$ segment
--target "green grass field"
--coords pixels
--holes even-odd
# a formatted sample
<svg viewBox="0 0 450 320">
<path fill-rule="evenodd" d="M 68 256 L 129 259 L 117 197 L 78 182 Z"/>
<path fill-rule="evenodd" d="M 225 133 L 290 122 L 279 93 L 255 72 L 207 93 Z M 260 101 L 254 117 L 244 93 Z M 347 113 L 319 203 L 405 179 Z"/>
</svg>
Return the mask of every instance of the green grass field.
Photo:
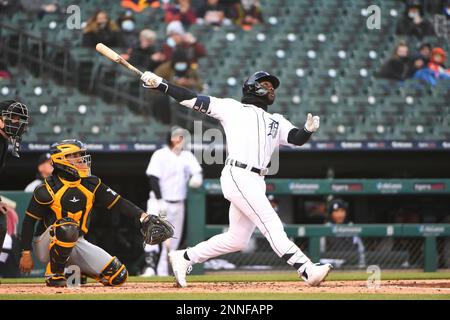
<svg viewBox="0 0 450 320">
<path fill-rule="evenodd" d="M 450 290 L 448 294 L 393 294 L 361 293 L 355 294 L 324 292 L 316 293 L 249 292 L 227 293 L 229 292 L 197 293 L 184 292 L 180 289 L 180 292 L 136 293 L 129 293 L 123 292 L 94 294 L 96 293 L 40 294 L 0 294 L 0 300 L 13 299 L 65 299 L 84 300 L 133 299 L 182 300 L 236 300 L 240 299 L 297 300 L 309 299 L 330 300 L 340 299 L 349 300 L 382 300 L 386 299 L 393 300 L 399 300 L 412 299 L 416 300 L 429 299 L 435 300 L 440 299 L 450 300 Z M 261 274 L 228 274 L 189 276 L 188 281 L 192 283 L 211 282 L 270 282 L 299 281 L 295 273 L 263 273 Z M 403 271 L 384 271 L 382 275 L 382 280 L 415 280 L 450 279 L 450 271 L 430 273 Z M 326 281 L 367 281 L 368 274 L 364 272 L 332 272 Z M 131 283 L 154 282 L 173 282 L 173 277 L 155 277 L 149 278 L 131 277 L 127 280 Z M 1 284 L 18 284 L 43 283 L 43 278 L 28 278 L 24 279 L 1 279 Z"/>
</svg>

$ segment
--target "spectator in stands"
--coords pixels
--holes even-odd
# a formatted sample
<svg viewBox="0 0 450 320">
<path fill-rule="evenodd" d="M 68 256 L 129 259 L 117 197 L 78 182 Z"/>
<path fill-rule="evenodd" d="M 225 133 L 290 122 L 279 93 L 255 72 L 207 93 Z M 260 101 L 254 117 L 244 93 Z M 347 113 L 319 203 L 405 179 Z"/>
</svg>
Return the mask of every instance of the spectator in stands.
<svg viewBox="0 0 450 320">
<path fill-rule="evenodd" d="M 435 34 L 434 31 L 433 26 L 428 20 L 423 17 L 423 7 L 417 3 L 412 3 L 406 7 L 406 10 L 403 18 L 398 22 L 397 27 L 396 34 L 403 35 L 414 36 L 420 39 L 427 36 L 431 36 Z"/>
<path fill-rule="evenodd" d="M 8 69 L 6 64 L 1 62 L 0 63 L 0 81 L 5 80 L 9 80 L 13 77 L 12 76 Z"/>
<path fill-rule="evenodd" d="M 431 53 L 432 48 L 431 44 L 427 43 L 423 43 L 420 47 L 418 52 L 411 56 L 408 74 L 408 78 L 409 78 L 413 77 L 416 72 L 421 69 L 426 67 L 429 62 L 429 60 Z"/>
<path fill-rule="evenodd" d="M 86 26 L 83 30 L 83 37 L 82 42 L 84 47 L 94 47 L 100 42 L 110 47 L 117 47 L 121 44 L 119 29 L 116 23 L 111 20 L 106 12 L 100 10 L 91 18 L 89 20 Z"/>
<path fill-rule="evenodd" d="M 427 66 L 427 67 L 417 71 L 414 77 L 416 79 L 422 80 L 433 86 L 437 84 L 438 81 L 443 80 L 450 80 L 450 69 L 446 69 L 444 64 L 446 60 L 446 52 L 441 48 L 434 48 L 432 51 L 430 61 Z"/>
<path fill-rule="evenodd" d="M 240 3 L 235 4 L 233 10 L 231 10 L 230 14 L 232 18 L 236 24 L 241 25 L 244 30 L 249 30 L 255 25 L 263 23 L 263 20 L 261 6 L 258 0 L 241 0 Z"/>
<path fill-rule="evenodd" d="M 166 59 L 169 60 L 172 58 L 172 54 L 175 50 L 179 48 L 183 48 L 187 53 L 190 60 L 195 64 L 197 63 L 198 59 L 206 55 L 206 50 L 204 46 L 200 43 L 197 40 L 192 34 L 186 33 L 181 22 L 177 21 L 172 21 L 167 27 L 167 33 L 168 37 L 166 42 L 162 45 L 162 51 Z"/>
<path fill-rule="evenodd" d="M 408 46 L 404 41 L 400 41 L 397 45 L 392 56 L 381 68 L 378 74 L 378 77 L 383 78 L 395 80 L 400 80 L 400 81 L 404 80 L 408 77 L 409 73 L 409 67 L 410 65 L 408 55 Z"/>
<path fill-rule="evenodd" d="M 26 192 L 33 192 L 37 186 L 38 186 L 43 183 L 46 178 L 50 176 L 53 172 L 53 168 L 49 153 L 46 153 L 41 155 L 38 159 L 37 166 L 37 170 L 36 179 L 27 185 L 25 189 L 23 190 Z"/>
<path fill-rule="evenodd" d="M 58 1 L 54 0 L 20 0 L 20 3 L 23 10 L 27 12 L 39 14 L 41 16 L 47 14 L 53 14 L 58 12 L 59 8 Z"/>
<path fill-rule="evenodd" d="M 201 92 L 203 88 L 202 82 L 198 74 L 196 68 L 192 67 L 192 62 L 189 58 L 187 53 L 185 49 L 180 48 L 175 51 L 172 56 L 171 60 L 168 61 L 160 65 L 155 71 L 156 74 L 162 77 L 168 81 L 180 86 L 186 87 L 196 91 Z"/>
<path fill-rule="evenodd" d="M 187 53 L 184 49 L 180 48 L 173 52 L 172 59 L 160 65 L 154 72 L 168 81 L 177 85 L 192 89 L 198 92 L 202 92 L 203 85 L 195 67 L 194 68 L 192 62 L 189 58 Z M 168 96 L 160 93 L 154 93 L 153 105 L 154 115 L 155 117 L 164 123 L 169 124 L 171 121 L 170 102 Z"/>
<path fill-rule="evenodd" d="M 427 12 L 431 14 L 442 14 L 446 15 L 445 11 L 448 6 L 450 11 L 450 0 L 434 0 L 432 1 L 426 1 L 425 5 L 426 9 Z M 450 16 L 450 12 L 449 10 L 448 16 Z"/>
<path fill-rule="evenodd" d="M 348 262 L 350 256 L 346 253 L 356 252 L 358 256 L 358 267 L 362 268 L 366 266 L 365 249 L 362 239 L 358 236 L 353 236 L 351 237 L 334 237 L 330 239 L 322 236 L 320 240 L 321 253 L 328 258 L 320 259 L 320 263 L 330 263 L 337 267 Z M 348 222 L 348 218 L 347 214 L 348 208 L 348 203 L 341 199 L 334 199 L 329 203 L 328 212 L 329 216 L 326 225 L 352 224 L 352 222 Z"/>
<path fill-rule="evenodd" d="M 177 0 L 177 4 L 168 5 L 165 10 L 165 23 L 168 24 L 174 21 L 180 21 L 184 27 L 188 27 L 191 25 L 196 23 L 196 14 L 194 10 L 191 6 L 191 0 Z"/>
<path fill-rule="evenodd" d="M 149 7 L 154 8 L 159 8 L 160 4 L 159 0 L 122 0 L 120 5 L 124 8 L 133 10 L 134 12 L 139 13 Z"/>
<path fill-rule="evenodd" d="M 446 0 L 442 7 L 442 13 L 446 16 L 447 20 L 450 20 L 450 0 Z"/>
<path fill-rule="evenodd" d="M 136 29 L 136 25 L 135 20 L 131 13 L 126 13 L 117 19 L 117 23 L 120 29 L 120 35 L 119 37 L 121 42 L 119 47 L 126 49 L 130 49 L 136 47 L 138 44 L 138 33 Z"/>
<path fill-rule="evenodd" d="M 198 18 L 197 19 L 197 23 L 203 23 L 208 25 L 219 26 L 223 24 L 230 24 L 230 20 L 225 17 L 225 10 L 226 10 L 225 6 L 220 3 L 219 0 L 208 0 L 205 4 L 198 9 L 197 14 Z"/>
<path fill-rule="evenodd" d="M 20 11 L 20 4 L 15 0 L 0 0 L 0 15 L 8 15 L 10 16 Z"/>
<path fill-rule="evenodd" d="M 129 55 L 129 62 L 135 66 L 144 70 L 155 70 L 161 63 L 165 61 L 165 57 L 163 53 L 157 50 L 155 46 L 157 38 L 157 34 L 152 30 L 148 29 L 145 29 L 140 32 L 139 37 L 139 42 L 138 46 L 134 47 L 131 51 Z"/>
</svg>

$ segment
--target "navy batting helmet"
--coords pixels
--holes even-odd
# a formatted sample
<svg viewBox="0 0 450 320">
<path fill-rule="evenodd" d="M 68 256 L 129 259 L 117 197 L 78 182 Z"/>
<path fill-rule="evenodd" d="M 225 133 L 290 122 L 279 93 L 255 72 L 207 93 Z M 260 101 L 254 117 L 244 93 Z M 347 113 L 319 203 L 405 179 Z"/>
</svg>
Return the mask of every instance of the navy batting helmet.
<svg viewBox="0 0 450 320">
<path fill-rule="evenodd" d="M 280 84 L 280 82 L 278 78 L 272 75 L 265 71 L 257 71 L 245 81 L 242 87 L 242 91 L 244 96 L 249 94 L 260 97 L 264 96 L 269 92 L 265 88 L 261 86 L 260 82 L 264 81 L 268 81 L 272 84 L 274 89 L 277 89 Z"/>
<path fill-rule="evenodd" d="M 333 199 L 329 204 L 328 209 L 328 213 L 330 214 L 334 211 L 340 209 L 348 210 L 348 203 L 341 199 Z"/>
</svg>

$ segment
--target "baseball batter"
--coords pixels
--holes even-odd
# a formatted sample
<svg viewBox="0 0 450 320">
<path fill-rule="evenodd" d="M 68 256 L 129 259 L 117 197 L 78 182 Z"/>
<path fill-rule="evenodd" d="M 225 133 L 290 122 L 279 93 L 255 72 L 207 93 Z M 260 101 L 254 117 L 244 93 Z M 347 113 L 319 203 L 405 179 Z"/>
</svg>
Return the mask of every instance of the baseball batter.
<svg viewBox="0 0 450 320">
<path fill-rule="evenodd" d="M 173 225 L 175 231 L 174 238 L 166 241 L 160 250 L 159 245 L 147 245 L 145 248 L 147 266 L 141 276 L 151 276 L 156 274 L 160 276 L 166 276 L 169 274 L 167 253 L 178 249 L 182 235 L 185 213 L 185 201 L 187 193 L 187 185 L 193 188 L 197 188 L 201 186 L 203 181 L 202 169 L 199 163 L 193 154 L 189 150 L 184 150 L 184 146 L 186 142 L 184 138 L 186 130 L 175 126 L 169 132 L 167 138 L 167 145 L 156 151 L 152 156 L 145 174 L 149 177 L 151 191 L 147 206 L 147 212 L 157 212 L 161 216 L 167 216 L 167 220 Z M 156 258 L 159 251 L 159 260 L 156 267 Z"/>
<path fill-rule="evenodd" d="M 218 119 L 223 127 L 227 138 L 228 154 L 220 179 L 224 197 L 230 201 L 229 218 L 230 225 L 228 231 L 202 242 L 192 248 L 171 252 L 169 256 L 177 284 L 181 287 L 186 287 L 186 273 L 190 272 L 192 265 L 228 253 L 239 251 L 245 248 L 256 226 L 269 242 L 274 252 L 297 270 L 299 276 L 312 286 L 320 285 L 331 269 L 331 264 L 313 264 L 300 248 L 287 237 L 280 219 L 270 204 L 265 194 L 266 188 L 264 176 L 274 150 L 281 145 L 303 145 L 319 127 L 319 117 L 308 114 L 304 128 L 297 128 L 280 114 L 272 114 L 267 111 L 269 105 L 273 104 L 276 90 L 280 84 L 279 78 L 261 70 L 248 78 L 243 85 L 243 96 L 241 102 L 228 98 L 224 99 L 201 95 L 168 82 L 152 72 L 145 72 L 140 79 L 144 82 L 144 87 L 158 90 L 171 96 L 184 106 Z"/>
</svg>

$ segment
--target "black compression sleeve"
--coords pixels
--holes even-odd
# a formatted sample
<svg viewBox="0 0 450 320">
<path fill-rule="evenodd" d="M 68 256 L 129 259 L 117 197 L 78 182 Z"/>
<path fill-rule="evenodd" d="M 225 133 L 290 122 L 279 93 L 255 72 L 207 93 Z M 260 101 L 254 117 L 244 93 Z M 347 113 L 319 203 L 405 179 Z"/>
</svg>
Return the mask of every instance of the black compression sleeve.
<svg viewBox="0 0 450 320">
<path fill-rule="evenodd" d="M 124 214 L 130 217 L 135 217 L 136 215 L 139 219 L 141 215 L 141 214 L 146 212 L 128 200 L 122 197 L 120 197 L 116 204 L 110 210 L 114 213 L 118 212 L 116 213 Z"/>
<path fill-rule="evenodd" d="M 159 182 L 159 178 L 155 177 L 157 176 L 150 175 L 149 178 L 151 192 L 152 191 L 154 192 L 157 199 L 161 199 L 162 198 L 161 193 Z"/>
<path fill-rule="evenodd" d="M 197 97 L 197 95 L 195 92 L 183 87 L 178 86 L 165 80 L 162 81 L 164 82 L 160 84 L 156 89 L 170 96 L 179 102 L 186 100 L 189 100 Z"/>
<path fill-rule="evenodd" d="M 310 138 L 312 134 L 312 133 L 308 131 L 304 128 L 302 129 L 294 128 L 289 132 L 288 137 L 288 143 L 300 146 L 307 142 Z"/>
<path fill-rule="evenodd" d="M 35 224 L 37 220 L 27 215 L 26 214 L 22 225 L 21 242 L 22 251 L 23 250 L 31 250 L 32 246 L 32 241 L 35 225 Z"/>
</svg>

